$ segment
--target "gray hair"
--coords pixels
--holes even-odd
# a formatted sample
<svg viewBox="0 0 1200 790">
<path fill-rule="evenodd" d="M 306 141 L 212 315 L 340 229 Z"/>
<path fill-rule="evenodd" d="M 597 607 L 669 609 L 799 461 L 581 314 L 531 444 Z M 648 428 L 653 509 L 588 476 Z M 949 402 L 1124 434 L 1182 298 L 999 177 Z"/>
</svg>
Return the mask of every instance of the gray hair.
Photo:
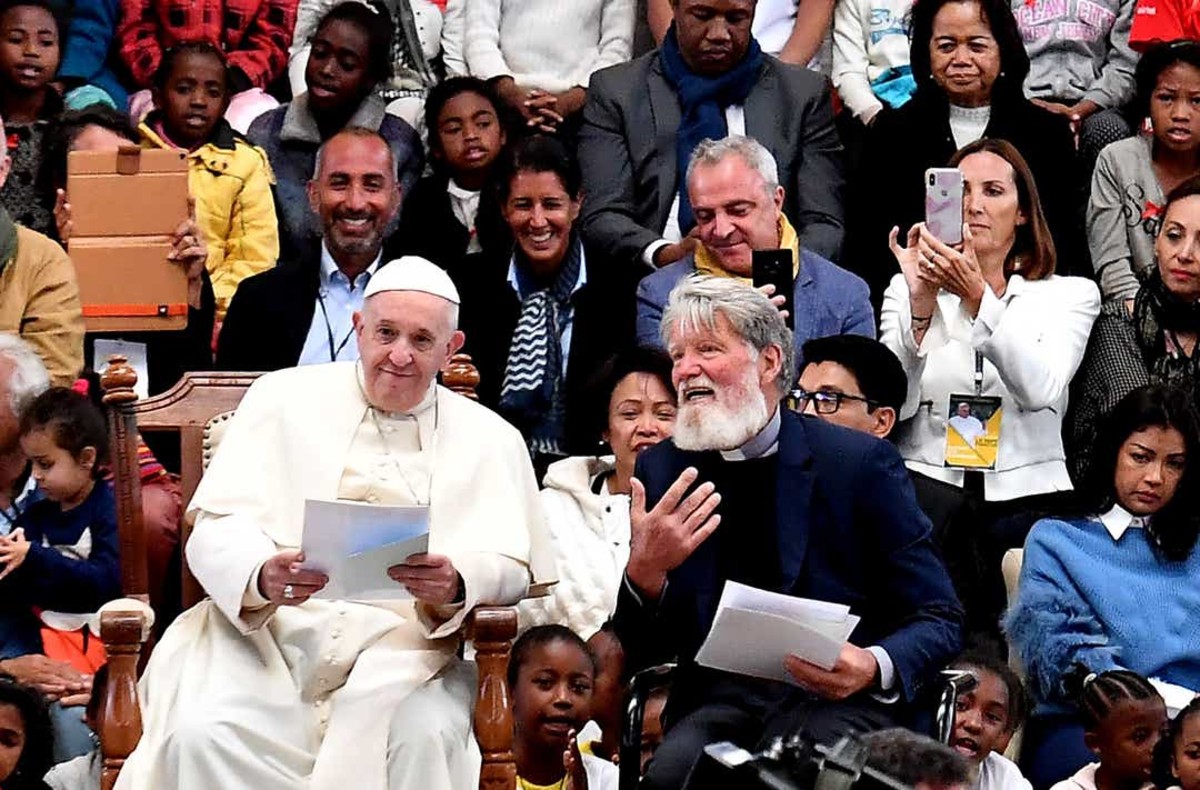
<svg viewBox="0 0 1200 790">
<path fill-rule="evenodd" d="M 937 787 L 968 786 L 972 780 L 972 768 L 964 757 L 946 745 L 927 737 L 902 728 L 894 728 L 872 732 L 861 736 L 868 752 L 866 765 L 911 788 L 923 783 Z"/>
<path fill-rule="evenodd" d="M 734 330 L 757 355 L 772 344 L 781 350 L 782 364 L 776 381 L 781 399 L 789 392 L 795 377 L 795 351 L 792 332 L 788 329 L 779 311 L 763 293 L 733 278 L 708 276 L 693 276 L 681 280 L 670 293 L 660 326 L 662 341 L 667 344 L 674 326 L 682 322 L 685 328 L 715 330 L 718 312 L 725 316 Z"/>
<path fill-rule="evenodd" d="M 344 135 L 360 138 L 369 138 L 378 140 L 383 144 L 388 154 L 390 172 L 395 176 L 396 168 L 394 154 L 390 145 L 386 139 L 378 131 L 359 126 L 347 126 L 336 133 L 320 145 L 316 155 L 312 180 L 318 182 L 322 170 L 326 148 L 333 140 Z"/>
<path fill-rule="evenodd" d="M 752 137 L 737 135 L 731 135 L 718 140 L 706 138 L 699 143 L 693 151 L 689 160 L 686 172 L 686 183 L 690 183 L 694 170 L 699 166 L 712 166 L 720 163 L 730 156 L 738 156 L 763 178 L 765 191 L 772 196 L 779 185 L 778 168 L 775 159 L 768 149 Z"/>
<path fill-rule="evenodd" d="M 19 420 L 25 410 L 34 399 L 50 387 L 50 378 L 42 360 L 29 344 L 16 335 L 4 333 L 0 333 L 0 358 L 8 361 L 12 368 L 7 380 L 2 386 L 7 388 L 9 403 L 13 416 Z"/>
</svg>

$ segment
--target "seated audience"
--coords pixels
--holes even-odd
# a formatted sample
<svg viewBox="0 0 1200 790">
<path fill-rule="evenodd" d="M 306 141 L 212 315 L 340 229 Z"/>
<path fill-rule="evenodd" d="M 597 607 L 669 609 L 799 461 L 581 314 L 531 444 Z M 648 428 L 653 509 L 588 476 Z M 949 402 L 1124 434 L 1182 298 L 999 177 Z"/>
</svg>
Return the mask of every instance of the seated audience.
<svg viewBox="0 0 1200 790">
<path fill-rule="evenodd" d="M 344 2 L 333 7 L 317 25 L 310 40 L 311 48 L 305 72 L 306 92 L 295 96 L 291 102 L 259 117 L 246 134 L 249 140 L 266 152 L 275 176 L 274 198 L 279 224 L 282 261 L 306 254 L 323 231 L 319 217 L 308 199 L 308 185 L 316 170 L 318 149 L 337 133 L 352 126 L 376 131 L 390 147 L 393 169 L 403 197 L 413 188 L 423 168 L 423 148 L 415 131 L 407 123 L 387 113 L 385 102 L 375 93 L 376 87 L 391 76 L 392 40 L 390 25 L 380 25 L 378 15 L 361 2 Z M 388 225 L 388 236 L 396 225 Z"/>
<path fill-rule="evenodd" d="M 109 57 L 115 37 L 121 0 L 91 0 L 69 4 L 70 16 L 62 49 L 62 58 L 56 80 L 62 86 L 64 103 L 68 109 L 81 109 L 95 103 L 100 103 L 124 111 L 128 103 L 128 95 L 125 87 L 116 73 Z"/>
<path fill-rule="evenodd" d="M 239 284 L 246 278 L 274 266 L 279 254 L 278 228 L 271 190 L 273 179 L 266 153 L 250 144 L 221 117 L 229 100 L 229 71 L 222 53 L 206 42 L 180 44 L 163 54 L 152 91 L 156 107 L 138 127 L 145 147 L 182 150 L 188 153 L 189 187 L 208 252 L 207 267 L 216 299 L 216 320 L 218 327 Z"/>
<path fill-rule="evenodd" d="M 718 14 L 702 0 L 678 0 L 672 5 L 673 23 L 660 48 L 631 62 L 595 73 L 589 86 L 579 147 L 587 197 L 583 226 L 587 239 L 618 258 L 660 267 L 682 259 L 695 243 L 687 238 L 697 224 L 687 191 L 686 172 L 693 150 L 703 140 L 743 134 L 759 141 L 774 157 L 787 192 L 785 212 L 794 221 L 802 248 L 836 261 L 842 247 L 843 225 L 841 144 L 835 128 L 827 79 L 806 70 L 787 67 L 763 52 L 750 31 L 756 4 L 750 0 L 725 0 Z"/>
<path fill-rule="evenodd" d="M 926 169 L 946 166 L 957 150 L 983 138 L 1002 138 L 1013 145 L 1029 165 L 1058 255 L 1060 273 L 1092 275 L 1082 220 L 1083 180 L 1067 121 L 1025 99 L 1020 89 L 1030 64 L 1007 0 L 932 0 L 912 7 L 910 64 L 918 88 L 912 100 L 897 110 L 879 113 L 867 131 L 859 164 L 852 180 L 848 215 L 847 266 L 868 281 L 877 304 L 896 270 L 885 245 L 888 229 L 897 225 L 903 232 L 925 218 Z"/>
<path fill-rule="evenodd" d="M 1117 403 L 1137 387 L 1152 383 L 1168 384 L 1190 394 L 1194 403 L 1200 406 L 1200 376 L 1196 346 L 1200 331 L 1200 252 L 1195 245 L 1200 231 L 1200 178 L 1192 178 L 1177 187 L 1168 195 L 1154 241 L 1154 264 L 1131 300 L 1111 301 L 1104 305 L 1093 329 L 1080 369 L 1074 380 L 1064 433 L 1073 476 L 1078 480 L 1085 475 L 1098 426 Z"/>
<path fill-rule="evenodd" d="M 90 752 L 53 766 L 45 776 L 46 785 L 52 790 L 101 790 L 103 758 L 98 746 Z M 93 678 L 92 687 L 84 716 L 84 723 L 94 732 L 99 732 L 101 720 L 104 712 L 104 699 L 106 694 L 108 679 L 108 670 L 107 665 L 98 669 Z"/>
<path fill-rule="evenodd" d="M 0 5 L 0 36 L 5 43 L 0 49 L 0 115 L 4 121 L 7 160 L 6 177 L 0 189 L 0 203 L 17 223 L 46 236 L 54 237 L 54 191 L 47 184 L 44 163 L 45 144 L 63 111 L 63 101 L 51 84 L 60 65 L 60 18 L 50 0 L 21 0 Z"/>
<path fill-rule="evenodd" d="M 557 583 L 547 596 L 523 601 L 519 609 L 523 621 L 537 625 L 555 623 L 566 626 L 586 640 L 598 633 L 614 612 L 621 577 L 628 559 L 630 542 L 629 499 L 635 463 L 643 452 L 671 435 L 677 406 L 669 357 L 657 350 L 637 349 L 619 353 L 607 360 L 587 386 L 590 434 L 612 454 L 566 458 L 549 465 L 540 494 L 546 525 L 554 544 Z"/>
<path fill-rule="evenodd" d="M 207 247 L 194 217 L 189 217 L 179 225 L 172 237 L 172 251 L 168 256 L 169 261 L 184 268 L 188 277 L 188 324 L 184 330 L 111 333 L 87 333 L 84 342 L 85 367 L 103 371 L 107 361 L 103 356 L 97 360 L 95 349 L 96 340 L 116 340 L 144 345 L 148 394 L 156 395 L 175 385 L 186 371 L 205 371 L 212 367 L 211 345 L 214 327 L 215 303 L 211 279 L 206 269 Z M 48 147 L 47 156 L 52 166 L 51 182 L 57 190 L 55 218 L 59 237 L 68 250 L 73 230 L 73 214 L 67 190 L 67 158 L 72 151 L 115 151 L 120 147 L 136 144 L 138 134 L 125 114 L 103 105 L 94 104 L 82 110 L 65 112 Z"/>
<path fill-rule="evenodd" d="M 55 385 L 66 386 L 73 382 L 83 367 L 84 327 L 75 270 L 68 256 L 60 246 L 44 235 L 14 222 L 8 211 L 0 204 L 0 331 L 18 335 L 33 347 L 44 363 Z M 7 179 L 12 159 L 7 153 L 0 157 L 0 189 Z M 0 138 L 5 139 L 4 124 L 0 120 Z"/>
<path fill-rule="evenodd" d="M 881 772 L 913 790 L 969 790 L 972 778 L 971 766 L 965 759 L 945 745 L 924 735 L 903 728 L 892 728 L 866 734 L 863 739 L 868 752 L 866 766 Z"/>
<path fill-rule="evenodd" d="M 907 377 L 894 353 L 874 339 L 852 335 L 836 335 L 807 341 L 802 348 L 804 361 L 794 395 L 800 412 L 884 439 L 894 437 L 907 391 Z M 988 609 L 984 593 L 978 529 L 969 497 L 958 487 L 911 470 L 909 474 L 919 507 L 932 523 L 932 534 L 965 612 L 965 638 L 972 647 L 981 648 L 999 644 L 1000 636 L 994 613 Z"/>
<path fill-rule="evenodd" d="M 753 14 L 752 34 L 759 43 L 764 53 L 774 56 L 784 63 L 808 68 L 827 74 L 829 70 L 829 35 L 831 20 L 835 12 L 833 0 L 755 0 L 751 3 L 741 0 L 734 0 L 726 6 L 739 13 L 744 13 L 749 9 Z M 656 44 L 661 45 L 673 19 L 673 7 L 678 0 L 641 0 L 639 7 L 645 5 L 650 29 Z"/>
<path fill-rule="evenodd" d="M 419 180 L 406 200 L 406 208 L 395 236 L 399 252 L 423 257 L 445 268 L 456 268 L 467 254 L 483 252 L 493 255 L 510 243 L 508 229 L 500 211 L 492 178 L 496 163 L 508 139 L 505 121 L 508 113 L 489 84 L 472 77 L 452 77 L 434 87 L 426 100 L 425 106 L 430 162 L 433 172 Z"/>
<path fill-rule="evenodd" d="M 43 699 L 36 689 L 20 683 L 8 675 L 0 674 L 0 782 L 6 790 L 43 790 L 47 787 L 42 778 L 52 764 L 53 736 Z"/>
<path fill-rule="evenodd" d="M 1037 788 L 1059 780 L 1089 760 L 1083 741 L 1083 726 L 1063 676 L 1074 664 L 1081 664 L 1093 673 L 1124 669 L 1194 690 L 1200 687 L 1200 639 L 1184 613 L 1200 608 L 1200 587 L 1179 581 L 1200 574 L 1200 553 L 1193 550 L 1198 531 L 1196 467 L 1200 444 L 1200 429 L 1190 397 L 1169 388 L 1153 386 L 1132 391 L 1113 411 L 1092 448 L 1093 461 L 1073 515 L 1044 519 L 1034 526 L 1026 543 L 1017 599 L 1004 624 L 1023 664 L 1036 706 L 1023 738 L 1022 768 Z"/>
<path fill-rule="evenodd" d="M 1163 219 L 1165 196 L 1193 176 L 1200 175 L 1200 109 L 1195 105 L 1200 96 L 1200 42 L 1180 42 L 1152 47 L 1137 65 L 1137 117 L 1149 117 L 1153 135 L 1140 135 L 1110 144 L 1100 154 L 1093 176 L 1087 215 L 1087 227 L 1092 260 L 1105 300 L 1133 300 L 1145 276 L 1154 266 L 1154 243 Z"/>
<path fill-rule="evenodd" d="M 478 391 L 480 402 L 497 410 L 523 433 L 540 478 L 548 464 L 565 456 L 590 454 L 597 445 L 591 426 L 586 387 L 597 361 L 633 344 L 635 288 L 642 271 L 630 263 L 612 259 L 603 248 L 584 244 L 577 229 L 581 196 L 579 169 L 562 143 L 555 138 L 538 135 L 520 140 L 507 153 L 496 175 L 499 203 L 514 242 L 511 256 L 473 256 L 451 274 L 463 296 L 462 321 L 468 339 L 464 349 L 473 359 L 482 379 Z"/>
<path fill-rule="evenodd" d="M 680 662 L 666 710 L 664 739 L 649 766 L 642 788 L 680 788 L 705 744 L 726 739 L 752 751 L 779 735 L 797 732 L 827 744 L 848 731 L 884 728 L 904 717 L 927 682 L 960 649 L 962 613 L 897 454 L 890 445 L 859 433 L 796 415 L 779 404 L 791 388 L 793 343 L 780 312 L 763 293 L 730 279 L 703 277 L 684 280 L 674 290 L 663 319 L 680 405 L 672 439 L 646 451 L 639 460 L 631 497 L 631 552 L 613 621 L 632 672 L 672 659 Z M 698 667 L 694 657 L 710 626 L 724 582 L 734 581 L 774 592 L 850 605 L 862 619 L 830 671 L 793 656 L 779 657 L 795 684 L 745 677 Z"/>
<path fill-rule="evenodd" d="M 637 291 L 637 338 L 642 345 L 659 347 L 666 344 L 659 327 L 669 294 L 679 282 L 695 274 L 719 276 L 751 282 L 753 253 L 757 250 L 789 249 L 792 254 L 794 278 L 793 303 L 794 339 L 798 364 L 802 364 L 800 347 L 809 338 L 846 333 L 875 336 L 875 324 L 868 291 L 862 280 L 805 247 L 784 210 L 786 196 L 770 151 L 751 138 L 733 136 L 718 140 L 703 140 L 693 152 L 686 173 L 689 197 L 696 219 L 695 236 L 699 244 L 681 260 L 656 271 L 641 282 Z"/>
<path fill-rule="evenodd" d="M 200 4 L 181 5 L 173 0 L 121 0 L 121 13 L 116 35 L 116 53 L 138 92 L 131 97 L 130 114 L 138 122 L 150 108 L 150 91 L 166 51 L 184 42 L 206 41 L 227 55 L 230 68 L 229 77 L 231 100 L 224 114 L 235 129 L 244 134 L 257 116 L 278 106 L 278 102 L 264 91 L 284 73 L 296 18 L 297 0 L 222 0 Z"/>
<path fill-rule="evenodd" d="M 549 578 L 536 556 L 544 550 L 534 477 L 521 435 L 488 410 L 435 384 L 435 376 L 464 340 L 456 325 L 459 297 L 444 272 L 426 261 L 388 266 L 371 281 L 355 325 L 362 362 L 282 370 L 257 379 L 242 401 L 190 505 L 196 526 L 186 547 L 189 566 L 210 597 L 173 623 L 156 646 L 142 679 L 145 731 L 116 784 L 123 790 L 187 786 L 344 788 L 350 775 L 359 790 L 462 790 L 478 783 L 479 759 L 470 735 L 476 672 L 456 657 L 462 625 L 476 604 L 511 605 L 526 593 L 530 578 Z M 362 603 L 315 597 L 332 579 L 304 566 L 300 545 L 305 500 L 314 498 L 429 507 L 430 552 L 410 556 L 387 571 L 413 598 Z"/>
<path fill-rule="evenodd" d="M 870 125 L 878 113 L 886 107 L 895 109 L 906 103 L 917 89 L 911 67 L 906 22 L 914 5 L 910 0 L 837 0 L 833 17 L 832 80 L 844 107 L 864 126 Z"/>
<path fill-rule="evenodd" d="M 578 0 L 565 4 L 557 0 L 469 0 L 466 6 L 464 53 L 469 74 L 494 82 L 497 92 L 513 111 L 520 114 L 528 127 L 551 133 L 561 128 L 570 140 L 577 131 L 591 76 L 602 69 L 623 64 L 631 58 L 635 17 L 635 0 Z"/>
<path fill-rule="evenodd" d="M 1148 681 L 1136 673 L 1123 670 L 1112 670 L 1096 674 L 1082 668 L 1064 679 L 1064 688 L 1077 697 L 1083 731 L 1083 740 L 1074 744 L 1068 754 L 1059 753 L 1055 759 L 1078 764 L 1081 747 L 1099 759 L 1083 766 L 1071 776 L 1053 785 L 1052 790 L 1102 790 L 1126 788 L 1132 790 L 1151 788 L 1153 757 L 1168 719 L 1163 699 Z"/>
<path fill-rule="evenodd" d="M 296 365 L 358 360 L 359 352 L 352 316 L 362 308 L 366 286 L 382 265 L 384 238 L 399 209 L 400 194 L 391 147 L 378 132 L 351 126 L 339 132 L 322 145 L 306 200 L 320 222 L 324 236 L 305 241 L 305 247 L 292 257 L 282 258 L 278 266 L 244 280 L 232 300 L 217 346 L 216 369 L 238 371 L 271 371 Z"/>
<path fill-rule="evenodd" d="M 1106 145 L 1131 135 L 1135 131 L 1121 111 L 1133 97 L 1136 55 L 1130 46 L 1129 38 L 1135 2 L 1128 0 L 1109 0 L 1069 3 L 1050 12 L 1020 0 L 1013 0 L 1012 5 L 1029 58 L 1031 68 L 1025 83 L 1025 92 L 1036 104 L 1070 121 L 1086 169 L 1090 170 L 1098 154 Z"/>
<path fill-rule="evenodd" d="M 442 12 L 436 3 L 429 0 L 361 0 L 378 14 L 377 21 L 381 26 L 390 27 L 394 45 L 391 52 L 391 75 L 375 87 L 375 92 L 386 105 L 388 111 L 424 134 L 428 127 L 422 127 L 426 95 L 438 84 L 443 23 Z M 289 60 L 288 73 L 292 94 L 296 97 L 307 90 L 306 80 L 307 62 L 312 48 L 311 37 L 319 22 L 332 8 L 345 0 L 300 0 Z"/>
<path fill-rule="evenodd" d="M 973 689 L 960 692 L 956 700 L 954 726 L 949 745 L 961 754 L 974 766 L 977 773 L 972 790 L 1032 790 L 1030 783 L 1022 775 L 1019 768 L 1003 754 L 1015 733 L 1022 725 L 1028 713 L 1028 699 L 1020 678 L 1005 662 L 979 654 L 963 655 L 951 664 L 951 669 L 966 670 L 972 673 L 977 684 Z"/>
<path fill-rule="evenodd" d="M 507 669 L 514 723 L 513 751 L 517 770 L 517 786 L 521 790 L 550 787 L 583 788 L 587 790 L 616 790 L 618 786 L 618 769 L 612 762 L 581 752 L 577 736 L 589 718 L 597 665 L 596 658 L 582 639 L 568 628 L 560 625 L 541 625 L 528 630 L 514 643 Z"/>
<path fill-rule="evenodd" d="M 1200 697 L 1197 697 L 1174 716 L 1160 739 L 1155 751 L 1155 785 L 1160 788 L 1176 787 L 1180 790 L 1200 790 Z"/>
<path fill-rule="evenodd" d="M 6 609 L 0 619 L 4 641 L 3 654 L 15 656 L 51 650 L 41 630 L 65 634 L 59 654 L 83 670 L 93 670 L 97 659 L 103 664 L 104 650 L 95 638 L 88 653 L 87 616 L 121 595 L 115 499 L 112 484 L 103 479 L 103 466 L 107 461 L 108 436 L 105 416 L 86 396 L 67 388 L 52 388 L 37 396 L 21 414 L 21 450 L 31 462 L 31 477 L 37 484 L 28 507 L 18 516 L 15 529 L 0 538 L 0 584 Z"/>
<path fill-rule="evenodd" d="M 897 445 L 909 469 L 962 488 L 974 502 L 994 623 L 1005 602 L 999 565 L 1005 549 L 1021 545 L 1030 526 L 1040 516 L 1061 509 L 1072 488 L 1061 437 L 1069 383 L 1082 358 L 1089 332 L 1099 310 L 1099 291 L 1091 280 L 1055 275 L 1056 254 L 1030 170 L 1016 148 L 1001 140 L 984 139 L 963 148 L 950 162 L 964 174 L 963 243 L 959 249 L 942 243 L 921 222 L 909 229 L 906 247 L 899 245 L 894 227 L 888 239 L 902 272 L 894 278 L 885 295 L 881 321 L 881 340 L 898 356 L 908 377 L 908 389 L 897 434 Z M 996 453 L 991 460 L 981 455 L 976 466 L 956 460 L 948 432 L 950 409 L 976 397 L 999 398 L 998 437 L 987 436 Z"/>
</svg>

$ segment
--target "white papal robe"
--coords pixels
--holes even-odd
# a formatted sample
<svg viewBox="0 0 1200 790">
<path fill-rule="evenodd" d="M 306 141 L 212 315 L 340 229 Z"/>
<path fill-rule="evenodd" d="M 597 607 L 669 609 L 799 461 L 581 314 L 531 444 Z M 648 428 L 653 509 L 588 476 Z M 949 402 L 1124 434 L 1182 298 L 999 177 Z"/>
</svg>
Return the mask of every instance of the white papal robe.
<svg viewBox="0 0 1200 790">
<path fill-rule="evenodd" d="M 188 510 L 197 520 L 186 551 L 190 567 L 210 597 L 179 617 L 155 649 L 139 688 L 143 707 L 144 737 L 121 771 L 118 790 L 263 788 L 468 790 L 477 784 L 479 755 L 470 732 L 473 670 L 455 657 L 464 617 L 476 603 L 512 604 L 525 593 L 531 576 L 548 579 L 536 485 L 522 436 L 492 412 L 441 387 L 432 387 L 420 406 L 408 415 L 390 415 L 368 408 L 356 362 L 281 370 L 262 377 L 248 390 Z M 464 603 L 436 610 L 406 602 L 363 603 L 311 600 L 302 605 L 275 608 L 256 592 L 257 568 L 280 549 L 300 546 L 305 498 L 430 505 L 430 552 L 448 555 L 464 579 Z"/>
</svg>

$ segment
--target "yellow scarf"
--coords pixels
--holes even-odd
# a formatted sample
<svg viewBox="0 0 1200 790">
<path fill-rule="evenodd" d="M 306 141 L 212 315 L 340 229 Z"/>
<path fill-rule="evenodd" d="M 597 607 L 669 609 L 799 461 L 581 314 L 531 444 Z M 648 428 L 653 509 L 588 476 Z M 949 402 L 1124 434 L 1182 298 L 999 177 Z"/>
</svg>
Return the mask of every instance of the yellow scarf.
<svg viewBox="0 0 1200 790">
<path fill-rule="evenodd" d="M 703 245 L 699 245 L 694 255 L 696 270 L 699 274 L 723 277 L 731 277 L 750 284 L 752 278 L 736 275 L 722 268 L 719 259 Z M 780 249 L 788 248 L 792 250 L 793 262 L 793 279 L 798 276 L 800 263 L 799 244 L 798 235 L 788 219 L 780 212 L 778 225 L 780 237 Z"/>
</svg>

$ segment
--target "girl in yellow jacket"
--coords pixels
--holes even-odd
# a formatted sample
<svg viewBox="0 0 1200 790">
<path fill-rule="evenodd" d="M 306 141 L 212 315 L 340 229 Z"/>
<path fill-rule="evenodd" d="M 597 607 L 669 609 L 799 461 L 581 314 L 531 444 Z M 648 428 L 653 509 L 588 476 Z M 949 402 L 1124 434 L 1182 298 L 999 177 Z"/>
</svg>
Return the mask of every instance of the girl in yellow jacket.
<svg viewBox="0 0 1200 790">
<path fill-rule="evenodd" d="M 186 151 L 190 167 L 189 188 L 196 203 L 197 221 L 208 248 L 207 267 L 215 293 L 218 327 L 241 280 L 275 266 L 279 251 L 278 226 L 271 191 L 273 176 L 265 153 L 236 133 L 222 117 L 231 97 L 224 54 L 207 42 L 186 42 L 167 51 L 156 74 L 152 91 L 156 108 L 139 127 L 144 147 L 174 148 Z"/>
</svg>

